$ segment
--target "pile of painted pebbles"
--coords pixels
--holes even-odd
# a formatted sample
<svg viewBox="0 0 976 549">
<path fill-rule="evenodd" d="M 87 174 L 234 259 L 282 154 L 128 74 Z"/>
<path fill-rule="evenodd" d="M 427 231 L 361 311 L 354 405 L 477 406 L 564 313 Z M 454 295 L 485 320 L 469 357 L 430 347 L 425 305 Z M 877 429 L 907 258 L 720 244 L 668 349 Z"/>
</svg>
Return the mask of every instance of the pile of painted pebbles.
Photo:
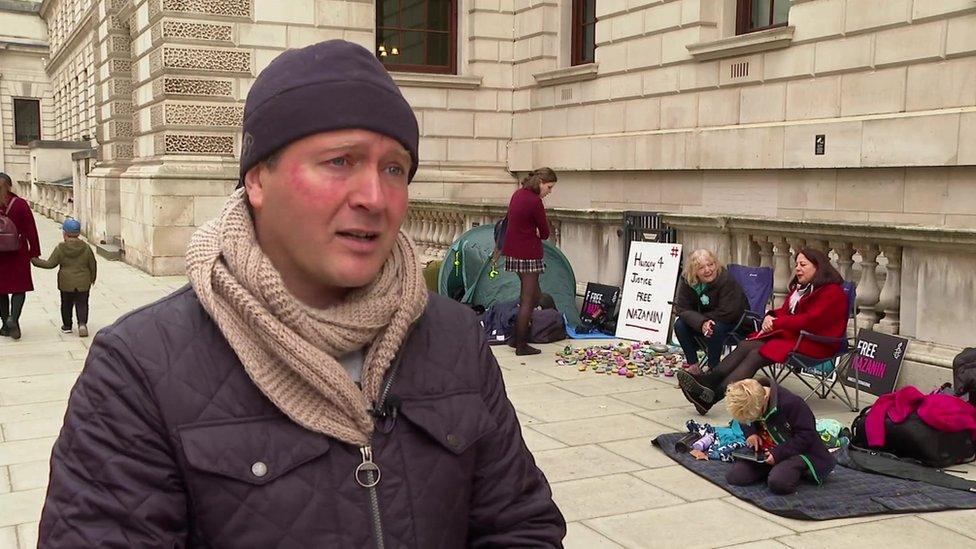
<svg viewBox="0 0 976 549">
<path fill-rule="evenodd" d="M 645 342 L 621 343 L 598 345 L 575 348 L 568 344 L 562 351 L 555 354 L 556 364 L 562 366 L 575 366 L 581 373 L 590 370 L 598 374 L 626 376 L 628 378 L 648 376 L 656 377 L 660 376 L 671 377 L 684 361 L 684 356 L 679 347 Z"/>
</svg>

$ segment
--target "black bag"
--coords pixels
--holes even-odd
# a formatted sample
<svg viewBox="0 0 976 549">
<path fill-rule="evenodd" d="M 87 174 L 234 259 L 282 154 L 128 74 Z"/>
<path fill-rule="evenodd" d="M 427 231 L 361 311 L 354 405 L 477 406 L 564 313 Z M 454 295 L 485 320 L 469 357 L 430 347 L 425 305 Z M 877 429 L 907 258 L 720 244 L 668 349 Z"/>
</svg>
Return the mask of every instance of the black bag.
<svg viewBox="0 0 976 549">
<path fill-rule="evenodd" d="M 563 315 L 558 310 L 552 309 L 541 309 L 533 311 L 531 323 L 531 330 L 530 339 L 532 343 L 550 343 L 563 340 L 568 337 L 565 328 L 565 323 Z"/>
<path fill-rule="evenodd" d="M 858 417 L 853 420 L 851 427 L 853 444 L 858 447 L 885 451 L 900 457 L 913 459 L 931 467 L 942 468 L 972 460 L 976 454 L 976 447 L 968 430 L 953 432 L 940 431 L 928 425 L 913 412 L 902 423 L 895 423 L 889 418 L 885 417 L 885 444 L 880 447 L 868 446 L 865 425 L 866 417 L 871 405 L 862 410 Z"/>
<path fill-rule="evenodd" d="M 495 245 L 495 249 L 501 250 L 503 247 L 508 225 L 508 216 L 507 215 L 494 224 L 493 233 Z"/>
<path fill-rule="evenodd" d="M 511 341 L 515 334 L 515 326 L 518 313 L 518 301 L 498 302 L 486 311 L 482 323 L 489 345 L 505 344 Z M 563 340 L 568 337 L 565 328 L 565 321 L 562 313 L 555 309 L 537 309 L 532 312 L 530 332 L 530 343 L 549 343 Z"/>
<path fill-rule="evenodd" d="M 968 393 L 968 400 L 970 404 L 976 405 L 976 348 L 966 348 L 955 357 L 952 364 L 953 374 L 953 383 L 956 396 L 962 397 Z"/>
</svg>

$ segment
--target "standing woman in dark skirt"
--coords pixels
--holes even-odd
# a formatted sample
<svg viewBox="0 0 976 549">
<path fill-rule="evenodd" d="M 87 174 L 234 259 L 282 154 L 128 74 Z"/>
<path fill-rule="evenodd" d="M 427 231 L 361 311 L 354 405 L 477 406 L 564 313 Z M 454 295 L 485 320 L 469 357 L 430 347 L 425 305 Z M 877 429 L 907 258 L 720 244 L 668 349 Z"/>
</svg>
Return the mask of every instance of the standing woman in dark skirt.
<svg viewBox="0 0 976 549">
<path fill-rule="evenodd" d="M 21 337 L 19 321 L 26 297 L 26 292 L 33 291 L 30 259 L 41 255 L 37 231 L 33 215 L 26 200 L 13 193 L 11 179 L 7 174 L 0 172 L 0 214 L 12 220 L 19 236 L 19 248 L 11 251 L 0 251 L 0 335 L 17 339 Z"/>
<path fill-rule="evenodd" d="M 516 355 L 530 355 L 537 354 L 542 351 L 529 345 L 530 326 L 532 313 L 541 296 L 539 277 L 545 269 L 543 254 L 542 240 L 548 239 L 550 232 L 549 226 L 542 200 L 551 192 L 557 180 L 555 172 L 549 168 L 539 168 L 529 173 L 521 182 L 521 188 L 515 191 L 511 198 L 508 210 L 508 220 L 503 246 L 501 252 L 506 256 L 505 269 L 518 274 L 521 286 L 520 302 L 516 326 L 515 345 Z"/>
</svg>

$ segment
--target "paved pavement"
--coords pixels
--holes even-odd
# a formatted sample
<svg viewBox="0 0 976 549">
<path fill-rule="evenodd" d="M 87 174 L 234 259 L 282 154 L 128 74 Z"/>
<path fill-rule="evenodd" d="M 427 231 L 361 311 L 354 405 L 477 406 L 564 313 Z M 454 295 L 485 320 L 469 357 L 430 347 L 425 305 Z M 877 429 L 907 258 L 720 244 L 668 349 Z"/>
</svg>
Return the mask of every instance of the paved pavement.
<svg viewBox="0 0 976 549">
<path fill-rule="evenodd" d="M 976 510 L 810 522 L 780 518 L 757 509 L 685 470 L 649 444 L 657 434 L 683 429 L 685 419 L 698 417 L 669 378 L 626 378 L 577 372 L 573 367 L 556 367 L 552 355 L 561 345 L 544 345 L 545 354 L 529 358 L 517 357 L 506 347 L 495 349 L 511 398 L 517 408 L 527 442 L 553 486 L 554 496 L 569 523 L 567 548 L 733 547 L 756 549 L 784 547 L 804 548 L 845 547 L 897 549 L 941 545 L 955 548 L 976 547 Z M 24 336 L 19 343 L 0 338 L 0 549 L 35 547 L 37 523 L 47 483 L 49 452 L 60 428 L 68 393 L 86 357 L 90 340 L 59 333 L 59 307 L 54 272 L 35 270 L 36 292 L 30 294 L 22 321 Z M 94 332 L 135 307 L 148 303 L 185 284 L 184 277 L 154 278 L 124 264 L 101 261 L 99 282 L 92 291 L 90 327 Z M 834 400 L 812 402 L 816 415 L 848 422 L 854 415 Z M 43 248 L 47 254 L 61 237 L 56 224 L 39 217 Z M 723 410 L 714 410 L 707 419 L 715 425 L 729 420 Z"/>
</svg>

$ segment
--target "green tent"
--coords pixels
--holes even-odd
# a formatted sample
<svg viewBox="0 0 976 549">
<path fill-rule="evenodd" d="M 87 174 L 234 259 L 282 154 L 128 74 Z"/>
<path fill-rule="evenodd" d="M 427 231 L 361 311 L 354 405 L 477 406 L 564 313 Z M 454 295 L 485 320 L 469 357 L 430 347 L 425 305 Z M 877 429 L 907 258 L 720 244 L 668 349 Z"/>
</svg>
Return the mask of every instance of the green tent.
<svg viewBox="0 0 976 549">
<path fill-rule="evenodd" d="M 494 233 L 492 225 L 481 225 L 468 230 L 453 243 L 445 255 L 438 279 L 438 293 L 473 306 L 480 305 L 487 309 L 496 302 L 518 300 L 520 291 L 518 275 L 504 270 L 504 258 L 500 258 L 497 270 L 492 267 L 490 259 L 494 249 Z M 579 313 L 576 303 L 576 281 L 572 267 L 565 255 L 555 246 L 547 241 L 543 241 L 544 257 L 546 271 L 540 278 L 540 285 L 543 292 L 552 296 L 559 311 L 563 313 L 573 327 L 579 325 Z"/>
</svg>

